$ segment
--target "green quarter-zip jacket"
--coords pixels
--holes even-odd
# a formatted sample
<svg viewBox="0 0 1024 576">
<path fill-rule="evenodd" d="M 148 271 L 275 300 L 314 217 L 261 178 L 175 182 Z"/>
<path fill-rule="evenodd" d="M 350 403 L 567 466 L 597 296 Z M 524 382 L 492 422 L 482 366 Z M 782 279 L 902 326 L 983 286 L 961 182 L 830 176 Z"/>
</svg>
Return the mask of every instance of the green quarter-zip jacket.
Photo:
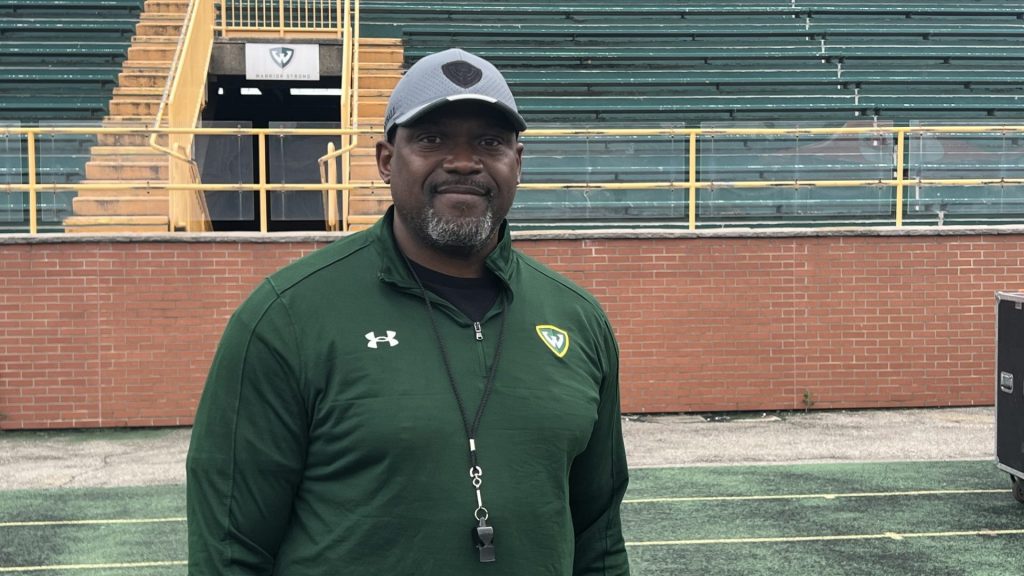
<svg viewBox="0 0 1024 576">
<path fill-rule="evenodd" d="M 478 327 L 452 305 L 429 292 L 440 340 L 435 336 L 422 294 L 394 242 L 391 212 L 370 230 L 342 239 L 284 268 L 264 281 L 232 316 L 218 348 L 196 416 L 187 463 L 189 575 L 372 576 L 452 576 L 471 575 L 514 576 L 625 575 L 629 572 L 618 512 L 628 479 L 619 413 L 618 354 L 611 327 L 596 301 L 580 288 L 512 248 L 507 229 L 485 264 L 502 282 L 502 295 Z M 477 497 L 471 481 L 468 440 L 439 347 L 444 345 L 469 419 L 475 415 L 500 340 L 501 348 L 494 384 L 476 435 L 482 500 L 494 529 L 495 563 L 481 563 L 472 537 Z"/>
</svg>

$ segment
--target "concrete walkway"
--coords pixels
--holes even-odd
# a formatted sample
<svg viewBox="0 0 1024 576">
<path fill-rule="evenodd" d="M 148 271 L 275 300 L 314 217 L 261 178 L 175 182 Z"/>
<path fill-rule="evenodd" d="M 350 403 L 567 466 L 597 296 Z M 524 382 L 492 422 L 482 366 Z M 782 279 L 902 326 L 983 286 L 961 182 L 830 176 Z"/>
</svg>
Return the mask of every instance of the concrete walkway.
<svg viewBox="0 0 1024 576">
<path fill-rule="evenodd" d="M 994 411 L 993 407 L 908 410 L 833 411 L 711 419 L 688 415 L 625 417 L 623 427 L 630 467 L 842 462 L 847 461 L 915 461 L 977 459 L 994 459 Z M 131 486 L 184 483 L 184 462 L 191 430 L 184 429 L 47 432 L 0 432 L 0 490 L 38 488 Z"/>
</svg>

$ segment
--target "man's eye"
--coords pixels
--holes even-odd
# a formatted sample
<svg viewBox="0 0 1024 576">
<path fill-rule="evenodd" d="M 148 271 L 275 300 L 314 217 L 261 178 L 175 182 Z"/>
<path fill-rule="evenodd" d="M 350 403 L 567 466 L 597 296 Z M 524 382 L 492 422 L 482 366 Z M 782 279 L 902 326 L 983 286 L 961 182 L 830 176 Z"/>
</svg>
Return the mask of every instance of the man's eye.
<svg viewBox="0 0 1024 576">
<path fill-rule="evenodd" d="M 436 135 L 430 134 L 419 136 L 418 140 L 420 143 L 427 144 L 436 144 L 440 142 L 440 138 Z"/>
<path fill-rule="evenodd" d="M 483 146 L 488 148 L 499 147 L 503 145 L 503 141 L 501 139 L 492 137 L 487 137 L 489 138 L 485 138 L 480 142 Z"/>
</svg>

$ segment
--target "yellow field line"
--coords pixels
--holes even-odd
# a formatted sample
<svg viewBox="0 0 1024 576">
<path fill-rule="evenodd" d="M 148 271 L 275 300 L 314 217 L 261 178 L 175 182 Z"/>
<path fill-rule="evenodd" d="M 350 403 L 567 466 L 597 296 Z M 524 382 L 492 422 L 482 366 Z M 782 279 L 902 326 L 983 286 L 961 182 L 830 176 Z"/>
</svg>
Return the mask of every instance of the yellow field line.
<svg viewBox="0 0 1024 576">
<path fill-rule="evenodd" d="M 661 546 L 679 546 L 721 544 L 780 543 L 828 541 L 876 540 L 881 539 L 901 540 L 909 538 L 924 538 L 978 536 L 1024 535 L 1024 529 L 1012 529 L 1010 530 L 986 530 L 916 533 L 901 533 L 889 532 L 878 534 L 866 534 L 810 536 L 748 538 L 738 538 L 687 540 L 631 542 L 626 543 L 626 547 Z"/>
<path fill-rule="evenodd" d="M 624 504 L 682 502 L 729 501 L 780 500 L 801 499 L 827 499 L 881 497 L 916 496 L 974 494 L 984 494 L 1007 493 L 1009 489 L 951 489 L 949 490 L 935 490 L 888 492 L 843 493 L 833 494 L 799 494 L 777 495 L 731 496 L 681 497 L 630 499 L 623 500 Z"/>
<path fill-rule="evenodd" d="M 118 525 L 137 524 L 160 523 L 183 522 L 187 519 L 184 517 L 171 517 L 167 518 L 129 519 L 106 519 L 84 520 L 65 520 L 43 521 L 22 521 L 0 522 L 0 528 L 17 527 L 60 526 L 91 525 Z"/>
<path fill-rule="evenodd" d="M 64 565 L 0 567 L 0 573 L 35 572 L 65 570 L 89 570 L 112 569 L 147 568 L 181 566 L 187 565 L 187 561 L 157 561 L 155 562 L 121 563 L 105 564 L 80 564 Z"/>
</svg>

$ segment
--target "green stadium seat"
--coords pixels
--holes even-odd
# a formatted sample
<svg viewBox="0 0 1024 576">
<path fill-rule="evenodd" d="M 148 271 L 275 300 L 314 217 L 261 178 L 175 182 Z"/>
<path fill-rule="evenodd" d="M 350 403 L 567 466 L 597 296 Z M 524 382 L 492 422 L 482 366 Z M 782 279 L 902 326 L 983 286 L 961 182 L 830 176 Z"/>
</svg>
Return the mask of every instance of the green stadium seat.
<svg viewBox="0 0 1024 576">
<path fill-rule="evenodd" d="M 130 18 L 97 18 L 91 19 L 69 18 L 2 18 L 0 22 L 0 39 L 15 36 L 22 40 L 52 40 L 55 35 L 68 35 L 84 40 L 95 38 L 99 39 L 122 38 L 129 40 L 134 31 L 138 19 Z"/>
<path fill-rule="evenodd" d="M 0 94 L 21 94 L 30 86 L 34 92 L 49 91 L 65 91 L 73 86 L 76 94 L 109 94 L 112 87 L 116 85 L 120 67 L 109 67 L 85 68 L 68 67 L 52 68 L 30 67 L 8 67 L 0 68 Z"/>
<path fill-rule="evenodd" d="M 25 126 L 53 124 L 66 125 L 87 121 L 95 125 L 107 112 L 110 98 L 145 0 L 0 0 L 0 127 L 13 123 Z M 90 148 L 96 141 L 95 136 L 40 134 L 37 139 L 36 179 L 40 183 L 73 183 L 82 179 Z M 0 134 L 0 184 L 26 184 L 28 180 L 25 139 Z M 43 231 L 60 231 L 64 217 L 71 214 L 72 192 L 41 192 L 39 196 L 39 223 Z M 0 232 L 23 232 L 28 229 L 26 193 L 0 193 Z"/>
<path fill-rule="evenodd" d="M 15 120 L 28 116 L 38 119 L 56 119 L 72 117 L 78 119 L 101 119 L 106 113 L 109 97 L 105 95 L 94 96 L 72 95 L 57 95 L 36 96 L 26 95 L 0 95 L 0 120 Z"/>
<path fill-rule="evenodd" d="M 120 63 L 125 59 L 130 42 L 125 41 L 113 42 L 70 42 L 58 41 L 42 42 L 4 41 L 0 40 L 0 63 L 5 69 L 9 66 L 23 66 L 35 64 L 57 65 L 63 67 L 79 66 L 90 67 Z"/>
<path fill-rule="evenodd" d="M 20 0 L 0 0 L 0 17 L 17 17 L 21 18 L 58 16 L 62 17 L 79 16 L 137 16 L 141 13 L 143 1 L 139 0 L 58 0 L 42 1 Z"/>
</svg>

